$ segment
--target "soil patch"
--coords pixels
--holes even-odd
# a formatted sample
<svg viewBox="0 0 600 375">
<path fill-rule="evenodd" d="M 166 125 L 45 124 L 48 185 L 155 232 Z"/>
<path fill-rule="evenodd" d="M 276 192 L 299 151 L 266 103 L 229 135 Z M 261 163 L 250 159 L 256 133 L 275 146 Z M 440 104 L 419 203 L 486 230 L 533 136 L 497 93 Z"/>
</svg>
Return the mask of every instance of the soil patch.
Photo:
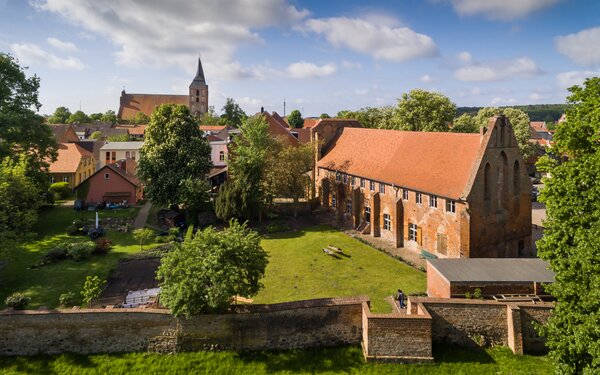
<svg viewBox="0 0 600 375">
<path fill-rule="evenodd" d="M 129 291 L 148 289 L 158 287 L 158 282 L 155 277 L 156 271 L 160 264 L 160 258 L 145 259 L 123 260 L 119 262 L 116 270 L 107 280 L 107 286 L 98 300 L 94 300 L 93 307 L 100 307 L 108 305 L 116 305 L 124 302 L 126 296 Z"/>
</svg>

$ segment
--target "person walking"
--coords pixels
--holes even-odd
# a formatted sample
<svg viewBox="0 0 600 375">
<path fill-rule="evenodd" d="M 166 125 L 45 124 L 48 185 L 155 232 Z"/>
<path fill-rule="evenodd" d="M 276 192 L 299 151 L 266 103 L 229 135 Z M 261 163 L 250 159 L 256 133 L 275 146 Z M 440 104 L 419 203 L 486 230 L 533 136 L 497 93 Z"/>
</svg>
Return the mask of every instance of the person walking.
<svg viewBox="0 0 600 375">
<path fill-rule="evenodd" d="M 397 294 L 396 298 L 398 301 L 400 308 L 402 309 L 406 307 L 405 304 L 405 296 L 402 290 L 400 289 L 399 288 Z"/>
</svg>

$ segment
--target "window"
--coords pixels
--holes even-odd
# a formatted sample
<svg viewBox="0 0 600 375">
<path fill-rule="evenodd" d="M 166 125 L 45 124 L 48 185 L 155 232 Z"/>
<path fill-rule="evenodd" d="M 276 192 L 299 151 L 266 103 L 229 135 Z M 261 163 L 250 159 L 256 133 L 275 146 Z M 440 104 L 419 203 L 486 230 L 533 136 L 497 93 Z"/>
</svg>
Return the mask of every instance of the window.
<svg viewBox="0 0 600 375">
<path fill-rule="evenodd" d="M 408 200 L 409 198 L 409 191 L 407 189 L 403 189 L 403 200 Z"/>
<path fill-rule="evenodd" d="M 352 202 L 349 198 L 347 201 L 346 199 L 346 214 L 351 215 L 352 213 Z"/>
<path fill-rule="evenodd" d="M 370 189 L 371 191 L 375 191 L 375 183 L 374 181 L 370 181 Z"/>
<path fill-rule="evenodd" d="M 63 182 L 69 182 L 69 177 L 68 176 L 64 176 L 63 178 Z"/>
<path fill-rule="evenodd" d="M 365 206 L 364 210 L 365 216 L 365 222 L 370 223 L 370 217 L 371 211 L 369 206 Z"/>
<path fill-rule="evenodd" d="M 200 95 L 200 91 L 198 88 L 196 91 L 196 96 L 199 96 Z"/>
<path fill-rule="evenodd" d="M 87 172 L 84 171 L 83 174 L 83 179 L 85 180 L 87 177 Z"/>
<path fill-rule="evenodd" d="M 117 152 L 113 151 L 111 156 L 111 160 L 113 163 L 116 162 L 116 153 Z"/>
<path fill-rule="evenodd" d="M 410 241 L 416 241 L 417 239 L 417 225 L 412 223 L 409 223 L 408 228 L 409 230 L 408 237 Z"/>
<path fill-rule="evenodd" d="M 219 154 L 219 159 L 220 161 L 224 161 L 225 159 L 225 153 L 224 151 L 220 151 Z"/>
<path fill-rule="evenodd" d="M 455 213 L 456 211 L 456 202 L 453 200 L 447 199 L 446 202 L 446 212 Z"/>
<path fill-rule="evenodd" d="M 430 195 L 429 203 L 430 207 L 435 208 L 437 208 L 437 196 L 433 195 Z"/>
<path fill-rule="evenodd" d="M 340 182 L 341 180 L 341 174 L 338 172 L 337 171 L 335 177 L 337 182 Z"/>
<path fill-rule="evenodd" d="M 351 178 L 351 186 L 355 186 L 356 181 L 355 181 L 356 179 L 353 175 Z"/>
<path fill-rule="evenodd" d="M 347 184 L 348 182 L 348 176 L 345 174 L 342 175 L 342 180 L 344 184 Z"/>
<path fill-rule="evenodd" d="M 361 178 L 360 181 L 360 186 L 361 188 L 365 188 L 365 179 Z"/>
<path fill-rule="evenodd" d="M 418 204 L 422 204 L 422 194 L 420 193 L 416 193 L 416 203 Z"/>
<path fill-rule="evenodd" d="M 126 151 L 126 158 L 130 158 L 130 151 Z"/>
<path fill-rule="evenodd" d="M 105 163 L 108 164 L 110 163 L 110 152 L 106 152 L 106 154 Z"/>
<path fill-rule="evenodd" d="M 331 202 L 332 207 L 336 207 L 336 194 L 332 194 L 332 204 Z"/>
<path fill-rule="evenodd" d="M 131 151 L 131 159 L 134 160 L 136 159 L 136 151 Z"/>
<path fill-rule="evenodd" d="M 110 174 L 109 173 L 105 173 L 104 178 L 106 180 L 110 179 Z"/>
<path fill-rule="evenodd" d="M 197 96 L 195 99 L 197 103 L 199 102 L 199 98 Z"/>
<path fill-rule="evenodd" d="M 379 185 L 379 192 L 383 194 L 385 194 L 385 184 L 381 183 Z"/>
<path fill-rule="evenodd" d="M 391 219 L 389 214 L 384 214 L 383 217 L 383 224 L 384 230 L 391 230 Z"/>
<path fill-rule="evenodd" d="M 53 176 L 51 176 L 49 180 L 49 181 L 51 184 L 55 183 L 55 177 Z"/>
</svg>

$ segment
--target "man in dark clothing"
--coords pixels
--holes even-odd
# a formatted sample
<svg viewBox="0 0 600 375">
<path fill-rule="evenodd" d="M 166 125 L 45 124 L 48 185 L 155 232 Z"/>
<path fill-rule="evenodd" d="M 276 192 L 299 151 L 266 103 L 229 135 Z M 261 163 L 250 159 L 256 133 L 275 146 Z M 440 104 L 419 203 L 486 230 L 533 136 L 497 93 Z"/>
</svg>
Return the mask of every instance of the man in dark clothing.
<svg viewBox="0 0 600 375">
<path fill-rule="evenodd" d="M 397 295 L 396 298 L 398 301 L 400 308 L 405 308 L 405 296 L 401 289 L 398 289 Z"/>
</svg>

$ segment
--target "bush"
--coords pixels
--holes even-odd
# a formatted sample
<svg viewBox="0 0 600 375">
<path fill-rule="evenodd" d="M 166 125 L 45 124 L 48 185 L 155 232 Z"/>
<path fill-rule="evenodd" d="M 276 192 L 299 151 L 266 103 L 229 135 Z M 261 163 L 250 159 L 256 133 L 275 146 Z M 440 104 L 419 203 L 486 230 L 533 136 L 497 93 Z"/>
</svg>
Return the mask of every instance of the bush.
<svg viewBox="0 0 600 375">
<path fill-rule="evenodd" d="M 66 230 L 67 234 L 71 236 L 82 235 L 83 233 L 84 221 L 80 219 L 75 219 L 72 224 L 68 226 Z"/>
<path fill-rule="evenodd" d="M 478 299 L 483 299 L 483 297 L 482 292 L 480 288 L 475 288 L 473 295 L 473 298 Z"/>
<path fill-rule="evenodd" d="M 52 263 L 67 258 L 68 255 L 67 250 L 69 248 L 70 244 L 62 242 L 57 244 L 44 255 L 43 259 L 43 263 Z"/>
<path fill-rule="evenodd" d="M 95 247 L 92 253 L 95 255 L 104 255 L 108 253 L 112 247 L 112 242 L 109 240 L 105 238 L 101 238 L 97 240 L 96 239 Z"/>
<path fill-rule="evenodd" d="M 289 231 L 291 230 L 291 228 L 288 224 L 284 223 L 274 223 L 267 225 L 265 229 L 266 233 L 273 233 Z"/>
<path fill-rule="evenodd" d="M 49 191 L 59 198 L 62 199 L 68 198 L 71 193 L 71 190 L 68 182 L 57 182 L 50 185 Z"/>
<path fill-rule="evenodd" d="M 9 296 L 5 299 L 5 303 L 7 307 L 11 307 L 18 310 L 24 309 L 26 305 L 30 302 L 30 298 L 22 294 L 17 292 Z"/>
<path fill-rule="evenodd" d="M 74 243 L 70 245 L 67 251 L 68 254 L 73 260 L 78 261 L 86 259 L 91 255 L 97 245 L 93 242 L 89 241 L 81 242 Z"/>
<path fill-rule="evenodd" d="M 59 302 L 60 306 L 65 307 L 77 306 L 80 304 L 79 299 L 76 293 L 70 292 L 66 292 L 68 293 L 64 293 L 59 296 Z"/>
</svg>

